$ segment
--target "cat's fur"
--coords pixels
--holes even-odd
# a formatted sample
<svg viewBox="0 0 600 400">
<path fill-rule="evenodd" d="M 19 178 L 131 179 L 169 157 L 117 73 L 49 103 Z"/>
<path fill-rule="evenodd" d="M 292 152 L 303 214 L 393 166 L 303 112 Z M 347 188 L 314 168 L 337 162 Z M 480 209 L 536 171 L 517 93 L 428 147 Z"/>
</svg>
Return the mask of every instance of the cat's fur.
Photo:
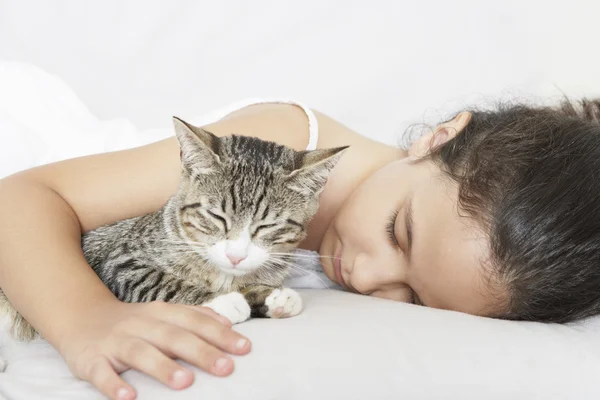
<svg viewBox="0 0 600 400">
<path fill-rule="evenodd" d="M 83 236 L 82 247 L 87 261 L 102 280 L 119 299 L 126 302 L 147 302 L 157 300 L 195 305 L 206 305 L 237 323 L 251 316 L 262 317 L 293 316 L 301 310 L 300 298 L 293 290 L 281 288 L 290 263 L 287 255 L 306 235 L 306 226 L 317 210 L 319 197 L 329 173 L 346 147 L 331 149 L 298 152 L 284 146 L 254 138 L 234 135 L 222 138 L 174 118 L 175 130 L 181 149 L 181 180 L 177 191 L 159 211 L 101 227 Z M 0 312 L 5 311 L 12 320 L 12 337 L 23 340 L 35 338 L 35 330 L 14 309 L 0 290 Z M 234 266 L 234 262 L 245 255 L 245 259 Z"/>
</svg>

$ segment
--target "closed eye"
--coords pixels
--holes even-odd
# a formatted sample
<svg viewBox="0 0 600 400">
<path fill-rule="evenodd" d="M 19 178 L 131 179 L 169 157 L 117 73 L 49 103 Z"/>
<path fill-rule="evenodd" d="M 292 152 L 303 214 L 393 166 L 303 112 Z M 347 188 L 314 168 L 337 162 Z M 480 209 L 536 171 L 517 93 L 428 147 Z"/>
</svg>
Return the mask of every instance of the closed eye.
<svg viewBox="0 0 600 400">
<path fill-rule="evenodd" d="M 399 243 L 397 238 L 395 234 L 395 225 L 397 217 L 400 211 L 396 210 L 395 210 L 390 216 L 386 225 L 386 232 L 390 241 L 391 244 L 395 247 L 399 247 Z"/>
<path fill-rule="evenodd" d="M 223 228 L 226 232 L 228 229 L 227 222 L 225 218 L 224 217 L 213 212 L 209 210 L 207 210 L 207 213 L 215 220 L 219 221 L 222 225 Z"/>
<path fill-rule="evenodd" d="M 195 229 L 196 230 L 204 234 L 209 235 L 210 233 L 210 228 L 205 227 L 200 224 L 198 220 L 194 219 L 195 220 L 183 222 L 183 225 L 189 228 Z"/>
<path fill-rule="evenodd" d="M 411 290 L 411 303 L 416 305 L 425 306 L 417 294 L 414 290 Z"/>
<path fill-rule="evenodd" d="M 273 223 L 269 224 L 265 224 L 257 226 L 254 231 L 252 234 L 252 236 L 256 236 L 261 230 L 265 230 L 277 226 L 277 224 Z"/>
</svg>

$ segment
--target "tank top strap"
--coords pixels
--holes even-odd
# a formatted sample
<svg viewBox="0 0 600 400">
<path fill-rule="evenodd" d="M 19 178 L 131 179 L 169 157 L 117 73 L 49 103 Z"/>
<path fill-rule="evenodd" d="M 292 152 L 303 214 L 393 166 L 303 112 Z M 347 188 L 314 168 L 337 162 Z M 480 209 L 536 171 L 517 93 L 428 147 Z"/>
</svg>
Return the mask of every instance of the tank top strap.
<svg viewBox="0 0 600 400">
<path fill-rule="evenodd" d="M 307 116 L 309 129 L 309 141 L 306 150 L 315 150 L 317 147 L 319 132 L 318 121 L 313 111 L 311 110 L 303 103 L 288 99 L 268 98 L 248 98 L 232 104 L 220 110 L 218 118 L 219 120 L 234 112 L 249 106 L 260 104 L 289 104 L 294 105 L 302 109 L 306 116 Z"/>
</svg>

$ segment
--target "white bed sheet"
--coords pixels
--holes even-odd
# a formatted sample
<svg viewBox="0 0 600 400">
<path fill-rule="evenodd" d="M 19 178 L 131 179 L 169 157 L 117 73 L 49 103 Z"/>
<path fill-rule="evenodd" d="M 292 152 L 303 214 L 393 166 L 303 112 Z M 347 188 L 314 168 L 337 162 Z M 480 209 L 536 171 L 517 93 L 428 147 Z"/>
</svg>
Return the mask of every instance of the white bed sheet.
<svg viewBox="0 0 600 400">
<path fill-rule="evenodd" d="M 137 390 L 141 400 L 182 399 L 230 400 L 267 399 L 302 400 L 357 399 L 459 399 L 463 400 L 498 399 L 548 400 L 560 399 L 596 400 L 600 397 L 600 355 L 599 330 L 581 327 L 500 321 L 372 298 L 331 290 L 300 290 L 305 306 L 303 313 L 289 320 L 252 320 L 235 327 L 254 341 L 251 355 L 236 358 L 236 369 L 230 377 L 218 378 L 196 369 L 196 381 L 189 389 L 176 392 L 133 370 L 123 375 Z M 0 395 L 10 400 L 60 400 L 101 399 L 101 395 L 88 384 L 72 378 L 66 366 L 55 350 L 42 340 L 5 351 L 9 361 L 7 372 L 0 374 Z"/>
</svg>

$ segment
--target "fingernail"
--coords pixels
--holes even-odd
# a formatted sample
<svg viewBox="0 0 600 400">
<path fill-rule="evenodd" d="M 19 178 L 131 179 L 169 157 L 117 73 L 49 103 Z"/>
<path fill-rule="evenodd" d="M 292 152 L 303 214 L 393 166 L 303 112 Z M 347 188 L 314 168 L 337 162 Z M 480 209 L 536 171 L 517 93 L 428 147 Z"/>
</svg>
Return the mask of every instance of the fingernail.
<svg viewBox="0 0 600 400">
<path fill-rule="evenodd" d="M 125 388 L 120 388 L 117 393 L 117 399 L 122 400 L 128 399 L 129 397 L 129 390 Z"/>
<path fill-rule="evenodd" d="M 240 339 L 236 344 L 236 348 L 238 349 L 242 349 L 247 346 L 248 340 L 246 339 Z"/>
<path fill-rule="evenodd" d="M 186 383 L 187 377 L 187 373 L 183 370 L 177 370 L 173 373 L 172 377 L 172 381 L 175 386 L 179 386 Z"/>
<path fill-rule="evenodd" d="M 224 369 L 226 368 L 226 367 L 229 363 L 229 359 L 223 357 L 218 359 L 217 360 L 215 363 L 215 367 L 216 371 L 220 372 Z"/>
</svg>

